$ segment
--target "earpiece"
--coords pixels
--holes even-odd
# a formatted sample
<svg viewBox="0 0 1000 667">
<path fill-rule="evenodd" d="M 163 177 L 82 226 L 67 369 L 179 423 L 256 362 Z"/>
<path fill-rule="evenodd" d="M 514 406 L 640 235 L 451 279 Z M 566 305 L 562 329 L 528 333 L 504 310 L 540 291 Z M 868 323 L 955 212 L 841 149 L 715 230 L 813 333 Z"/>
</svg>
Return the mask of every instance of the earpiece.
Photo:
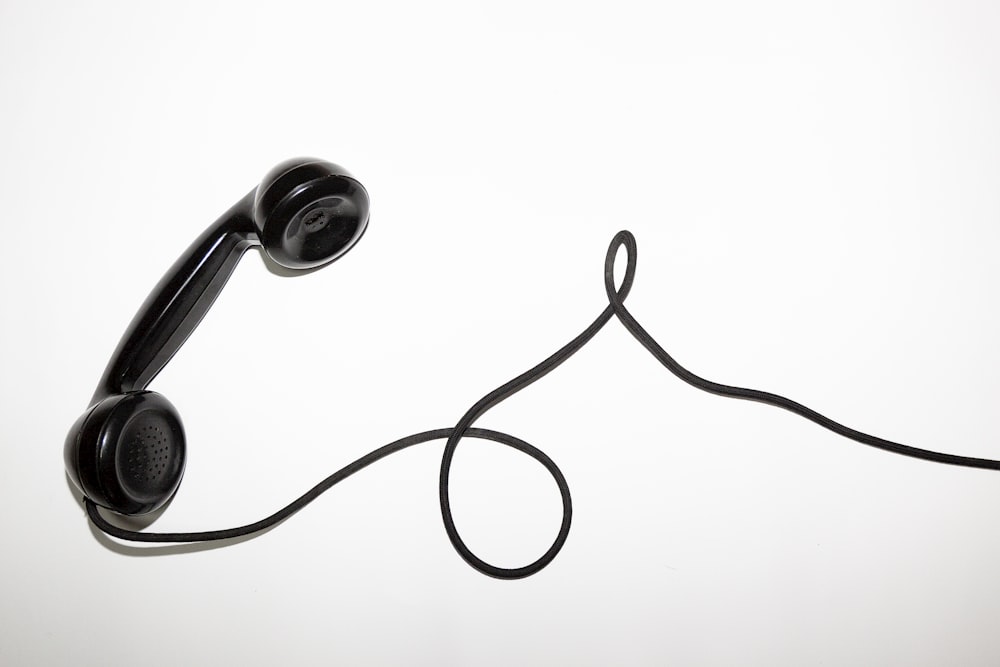
<svg viewBox="0 0 1000 667">
<path fill-rule="evenodd" d="M 305 269 L 317 267 L 334 260 L 346 252 L 360 239 L 367 226 L 369 202 L 365 188 L 342 167 L 321 160 L 289 160 L 271 169 L 255 192 L 253 217 L 263 249 L 273 261 L 289 269 Z"/>
<path fill-rule="evenodd" d="M 67 437 L 64 452 L 68 476 L 92 502 L 122 514 L 144 514 L 161 507 L 175 494 L 185 470 L 185 439 L 181 418 L 167 398 L 145 389 L 202 320 L 248 247 L 260 246 L 272 261 L 288 269 L 311 269 L 331 262 L 346 253 L 363 236 L 369 217 L 369 198 L 363 186 L 339 165 L 316 159 L 297 159 L 284 162 L 268 172 L 263 181 L 222 216 L 191 245 L 156 286 L 130 324 L 113 355 L 85 413 L 75 422 Z"/>
</svg>

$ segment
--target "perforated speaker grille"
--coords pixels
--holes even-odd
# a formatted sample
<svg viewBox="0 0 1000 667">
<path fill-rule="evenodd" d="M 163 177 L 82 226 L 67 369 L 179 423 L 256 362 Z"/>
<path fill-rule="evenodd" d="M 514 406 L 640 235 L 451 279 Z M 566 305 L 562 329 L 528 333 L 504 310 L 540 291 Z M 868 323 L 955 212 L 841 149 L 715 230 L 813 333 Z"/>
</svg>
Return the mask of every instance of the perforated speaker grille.
<svg viewBox="0 0 1000 667">
<path fill-rule="evenodd" d="M 127 474 L 132 481 L 140 484 L 158 480 L 166 468 L 166 463 L 170 454 L 167 436 L 158 426 L 145 425 L 132 435 L 127 445 Z"/>
<path fill-rule="evenodd" d="M 168 420 L 157 410 L 146 410 L 135 415 L 124 428 L 119 446 L 117 462 L 121 483 L 132 496 L 139 497 L 154 495 L 168 491 L 175 486 L 182 468 L 182 445 L 177 442 L 182 436 L 175 435 Z"/>
</svg>

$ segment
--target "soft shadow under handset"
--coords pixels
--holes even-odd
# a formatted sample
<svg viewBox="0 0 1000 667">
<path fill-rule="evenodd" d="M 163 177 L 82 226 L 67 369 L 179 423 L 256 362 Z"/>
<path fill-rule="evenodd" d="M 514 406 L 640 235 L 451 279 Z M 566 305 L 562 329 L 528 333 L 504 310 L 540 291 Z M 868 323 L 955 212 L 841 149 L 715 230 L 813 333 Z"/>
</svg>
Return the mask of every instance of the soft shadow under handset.
<svg viewBox="0 0 1000 667">
<path fill-rule="evenodd" d="M 70 430 L 64 449 L 68 476 L 83 493 L 88 516 L 101 531 L 120 539 L 142 542 L 199 542 L 226 539 L 257 533 L 283 521 L 337 483 L 381 458 L 419 443 L 446 439 L 439 475 L 439 499 L 445 531 L 458 553 L 474 568 L 495 578 L 514 579 L 535 574 L 553 560 L 565 542 L 571 525 L 572 507 L 568 485 L 557 465 L 542 451 L 513 435 L 472 426 L 486 411 L 558 367 L 591 339 L 614 316 L 668 370 L 695 387 L 722 396 L 752 400 L 787 409 L 845 437 L 895 453 L 952 465 L 1000 470 L 1000 461 L 952 455 L 903 445 L 852 429 L 792 400 L 776 394 L 721 384 L 700 377 L 680 365 L 648 334 L 623 305 L 634 281 L 637 251 L 634 235 L 624 230 L 614 236 L 605 257 L 603 278 L 609 304 L 585 330 L 542 362 L 479 399 L 453 427 L 416 433 L 380 447 L 337 471 L 285 507 L 255 523 L 224 530 L 182 533 L 157 533 L 128 530 L 109 523 L 98 511 L 98 505 L 123 515 L 145 514 L 161 507 L 176 493 L 184 471 L 185 441 L 181 421 L 174 407 L 163 397 L 145 388 L 190 335 L 220 292 L 245 250 L 258 244 L 275 263 L 294 271 L 326 265 L 348 251 L 361 237 L 368 223 L 369 203 L 366 189 L 343 168 L 318 159 L 298 159 L 282 163 L 195 241 L 158 284 L 134 318 L 109 363 L 88 408 Z M 546 552 L 531 564 L 515 568 L 501 568 L 481 560 L 463 543 L 452 518 L 449 489 L 450 471 L 455 450 L 463 437 L 493 440 L 536 458 L 551 474 L 560 491 L 564 514 L 556 538 Z M 613 283 L 617 252 L 624 246 L 628 261 L 621 285 Z"/>
</svg>

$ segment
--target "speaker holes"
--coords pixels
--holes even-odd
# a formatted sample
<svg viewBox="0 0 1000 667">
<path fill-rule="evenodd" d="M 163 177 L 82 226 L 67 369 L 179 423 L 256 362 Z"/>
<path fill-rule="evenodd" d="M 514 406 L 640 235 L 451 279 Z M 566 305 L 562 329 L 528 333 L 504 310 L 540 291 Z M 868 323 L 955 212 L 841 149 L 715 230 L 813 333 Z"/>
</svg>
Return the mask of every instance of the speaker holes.
<svg viewBox="0 0 1000 667">
<path fill-rule="evenodd" d="M 125 450 L 124 462 L 119 458 L 124 465 L 124 477 L 139 488 L 154 486 L 162 480 L 170 468 L 174 452 L 171 446 L 170 434 L 166 427 L 153 423 L 142 423 L 142 419 L 136 419 L 123 435 Z"/>
</svg>

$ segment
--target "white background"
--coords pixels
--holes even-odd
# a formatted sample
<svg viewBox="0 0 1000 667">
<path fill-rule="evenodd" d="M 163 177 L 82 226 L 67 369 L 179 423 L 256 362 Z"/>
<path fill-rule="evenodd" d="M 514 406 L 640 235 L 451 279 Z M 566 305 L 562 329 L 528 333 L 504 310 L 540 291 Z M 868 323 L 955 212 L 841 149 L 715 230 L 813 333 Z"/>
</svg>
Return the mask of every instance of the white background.
<svg viewBox="0 0 1000 667">
<path fill-rule="evenodd" d="M 535 577 L 509 583 L 481 576 L 454 554 L 440 524 L 436 493 L 441 442 L 406 450 L 351 479 L 284 524 L 256 539 L 217 549 L 118 545 L 94 534 L 62 469 L 62 443 L 136 308 L 180 251 L 281 159 L 312 154 L 343 164 L 365 184 L 372 198 L 371 229 L 355 250 L 331 267 L 298 278 L 275 276 L 252 250 L 194 336 L 152 385 L 180 408 L 189 438 L 187 474 L 176 499 L 151 530 L 217 529 L 258 519 L 369 449 L 416 431 L 450 426 L 481 395 L 545 357 L 587 325 L 605 305 L 601 273 L 606 243 L 623 227 L 639 242 L 638 274 L 627 306 L 681 363 L 714 380 L 784 393 L 849 425 L 915 446 L 1000 459 L 997 285 L 1000 274 L 1000 11 L 990 2 L 543 3 L 137 3 L 4 2 L 0 4 L 0 181 L 2 216 L 0 391 L 0 662 L 10 664 L 732 665 L 995 665 L 1000 663 L 1000 474 L 906 459 L 847 441 L 783 410 L 701 394 L 664 370 L 614 321 L 565 366 L 485 416 L 478 425 L 505 430 L 547 450 L 570 480 L 576 514 L 569 541 L 555 562 Z M 469 545 L 488 561 L 515 567 L 535 559 L 554 538 L 560 515 L 557 490 L 540 466 L 510 449 L 471 440 L 460 445 L 453 472 L 455 517 Z"/>
</svg>

